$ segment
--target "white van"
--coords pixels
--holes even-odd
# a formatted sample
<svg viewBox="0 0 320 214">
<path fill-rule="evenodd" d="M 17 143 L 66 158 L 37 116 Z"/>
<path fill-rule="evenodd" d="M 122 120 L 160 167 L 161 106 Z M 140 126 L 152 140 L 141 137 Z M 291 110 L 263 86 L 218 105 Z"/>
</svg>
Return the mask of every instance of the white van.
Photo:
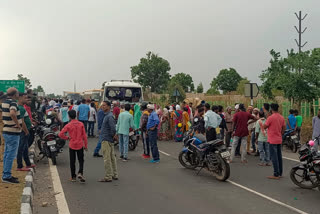
<svg viewBox="0 0 320 214">
<path fill-rule="evenodd" d="M 105 86 L 103 96 L 103 100 L 112 102 L 113 101 L 117 101 L 121 103 L 130 103 L 134 104 L 137 103 L 141 103 L 143 100 L 143 93 L 141 85 L 137 83 L 135 83 L 131 80 L 110 80 L 112 81 L 106 83 Z"/>
</svg>

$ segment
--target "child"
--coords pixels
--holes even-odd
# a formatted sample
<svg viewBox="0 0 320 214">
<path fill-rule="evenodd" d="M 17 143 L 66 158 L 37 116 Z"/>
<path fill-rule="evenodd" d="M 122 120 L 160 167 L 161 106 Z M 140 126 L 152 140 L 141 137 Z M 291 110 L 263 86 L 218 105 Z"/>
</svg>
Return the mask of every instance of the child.
<svg viewBox="0 0 320 214">
<path fill-rule="evenodd" d="M 69 140 L 69 150 L 70 162 L 71 176 L 71 180 L 72 182 L 76 182 L 75 165 L 76 155 L 77 155 L 79 163 L 79 167 L 78 178 L 82 184 L 86 181 L 83 175 L 84 155 L 84 148 L 87 152 L 87 146 L 88 142 L 87 141 L 87 137 L 83 123 L 79 122 L 76 118 L 77 114 L 75 110 L 70 110 L 68 114 L 71 120 L 61 131 L 59 134 L 59 137 L 66 140 Z M 64 134 L 68 131 L 69 137 Z"/>
</svg>

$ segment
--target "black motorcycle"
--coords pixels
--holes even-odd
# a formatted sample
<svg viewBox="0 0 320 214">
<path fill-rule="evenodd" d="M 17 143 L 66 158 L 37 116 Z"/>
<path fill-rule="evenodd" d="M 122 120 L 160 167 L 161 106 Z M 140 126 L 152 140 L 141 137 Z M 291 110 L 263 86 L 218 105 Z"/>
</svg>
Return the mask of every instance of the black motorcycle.
<svg viewBox="0 0 320 214">
<path fill-rule="evenodd" d="M 193 169 L 200 167 L 199 173 L 205 167 L 208 171 L 213 173 L 217 180 L 224 181 L 228 179 L 230 175 L 230 167 L 228 161 L 230 157 L 230 154 L 223 142 L 224 141 L 220 139 L 208 142 L 206 142 L 205 136 L 201 134 L 194 135 L 194 128 L 191 128 L 186 134 L 183 139 L 184 145 L 183 149 L 179 155 L 179 161 L 184 168 Z"/>
<path fill-rule="evenodd" d="M 292 129 L 288 129 L 290 130 L 286 130 L 284 134 L 285 137 L 284 138 L 282 145 L 287 147 L 288 149 L 292 150 L 293 153 L 296 153 L 297 151 L 301 146 L 300 141 L 298 135 L 298 133 Z"/>
<path fill-rule="evenodd" d="M 317 149 L 315 150 L 308 144 L 310 143 L 306 143 L 306 144 L 302 146 L 298 153 L 299 153 L 299 157 L 300 163 L 292 168 L 290 173 L 290 177 L 294 184 L 304 189 L 312 189 L 318 187 L 320 190 L 320 157 L 318 153 L 317 154 Z M 314 140 L 314 141 L 319 140 L 320 136 Z"/>
<path fill-rule="evenodd" d="M 139 137 L 138 131 L 130 131 L 129 134 L 129 142 L 128 147 L 130 151 L 134 151 L 136 148 L 138 143 Z M 117 140 L 114 144 L 114 146 L 117 146 L 119 143 Z"/>
<path fill-rule="evenodd" d="M 63 148 L 66 142 L 62 139 L 58 137 L 57 126 L 55 126 L 49 118 L 45 122 L 41 122 L 36 128 L 35 126 L 35 142 L 36 142 L 40 152 L 43 156 L 42 156 L 41 160 L 45 157 L 50 158 L 52 161 L 53 165 L 56 165 L 57 161 L 56 158 L 59 152 L 62 152 L 62 148 Z"/>
</svg>

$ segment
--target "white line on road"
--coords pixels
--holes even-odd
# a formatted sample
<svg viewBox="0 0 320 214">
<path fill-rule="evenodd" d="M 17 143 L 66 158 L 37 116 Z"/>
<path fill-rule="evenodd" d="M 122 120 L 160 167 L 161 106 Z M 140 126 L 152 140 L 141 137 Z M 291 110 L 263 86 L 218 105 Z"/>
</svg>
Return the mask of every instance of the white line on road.
<svg viewBox="0 0 320 214">
<path fill-rule="evenodd" d="M 70 214 L 70 213 L 66 199 L 64 193 L 61 183 L 57 168 L 56 166 L 52 164 L 51 160 L 49 160 L 50 169 L 55 195 L 58 211 L 59 214 Z"/>
<path fill-rule="evenodd" d="M 290 158 L 283 156 L 283 160 L 284 159 L 290 160 L 295 162 L 299 162 L 301 161 L 291 158 Z"/>
<path fill-rule="evenodd" d="M 165 155 L 170 156 L 171 156 L 171 155 L 167 153 L 160 150 L 159 151 L 159 152 Z"/>
<path fill-rule="evenodd" d="M 264 198 L 277 204 L 287 208 L 298 213 L 303 214 L 307 214 L 307 212 L 305 212 L 296 208 L 279 201 L 270 197 L 255 191 L 242 185 L 241 185 L 230 180 L 228 180 L 226 181 L 232 184 L 245 190 L 257 195 Z"/>
</svg>

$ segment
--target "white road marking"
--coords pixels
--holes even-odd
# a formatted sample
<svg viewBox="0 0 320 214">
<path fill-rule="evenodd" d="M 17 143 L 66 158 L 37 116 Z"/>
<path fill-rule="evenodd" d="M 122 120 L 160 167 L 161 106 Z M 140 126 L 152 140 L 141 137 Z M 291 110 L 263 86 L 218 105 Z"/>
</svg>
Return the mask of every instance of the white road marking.
<svg viewBox="0 0 320 214">
<path fill-rule="evenodd" d="M 56 166 L 52 164 L 51 160 L 49 160 L 50 169 L 55 195 L 58 211 L 59 214 L 70 214 L 70 212 L 68 206 L 63 189 L 61 183 L 57 168 Z"/>
<path fill-rule="evenodd" d="M 279 205 L 287 208 L 295 212 L 302 214 L 308 214 L 308 213 L 298 209 L 289 205 L 272 198 L 263 194 L 253 190 L 240 184 L 234 182 L 230 180 L 225 181 L 228 182 L 231 184 L 243 189 L 252 193 L 259 196 L 264 198 Z M 171 155 L 167 153 L 160 150 L 158 151 L 168 156 L 172 156 Z M 287 159 L 293 161 L 300 162 L 297 160 L 285 157 L 282 158 Z"/>
<path fill-rule="evenodd" d="M 302 214 L 307 214 L 307 212 L 305 212 L 296 208 L 279 201 L 270 197 L 255 191 L 242 185 L 241 185 L 230 180 L 228 180 L 226 181 L 232 184 L 245 190 L 257 195 L 264 198 L 277 204 L 287 208 L 295 212 Z"/>
<path fill-rule="evenodd" d="M 159 152 L 165 155 L 170 156 L 171 156 L 171 155 L 167 153 L 160 150 L 159 151 Z"/>
<path fill-rule="evenodd" d="M 283 160 L 284 159 L 290 160 L 295 162 L 299 162 L 301 161 L 291 158 L 290 158 L 283 156 Z"/>
</svg>

